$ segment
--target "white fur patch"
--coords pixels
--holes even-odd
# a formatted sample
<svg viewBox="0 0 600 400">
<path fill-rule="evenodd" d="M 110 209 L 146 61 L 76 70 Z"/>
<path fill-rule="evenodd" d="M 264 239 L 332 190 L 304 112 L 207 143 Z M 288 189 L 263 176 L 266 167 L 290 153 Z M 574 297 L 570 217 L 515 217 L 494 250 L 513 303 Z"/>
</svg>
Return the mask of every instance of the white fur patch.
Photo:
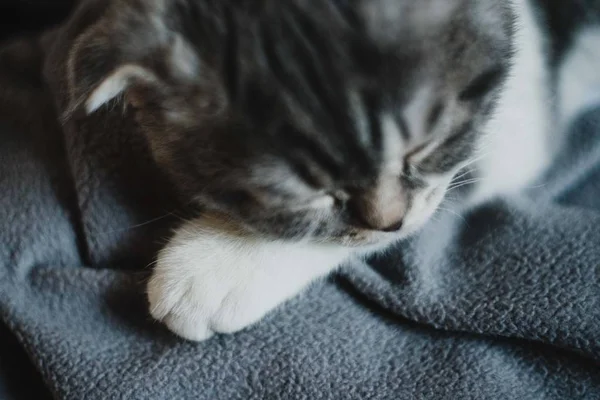
<svg viewBox="0 0 600 400">
<path fill-rule="evenodd" d="M 482 174 L 482 181 L 478 184 L 474 199 L 475 203 L 491 197 L 513 193 L 525 188 L 538 178 L 548 165 L 552 156 L 548 138 L 550 128 L 550 103 L 548 85 L 548 77 L 543 54 L 543 39 L 534 19 L 528 0 L 516 0 L 515 4 L 518 17 L 514 66 L 494 116 L 487 126 L 487 134 L 484 138 L 480 152 L 481 160 L 478 165 Z"/>
<path fill-rule="evenodd" d="M 175 35 L 171 46 L 169 67 L 172 72 L 179 75 L 182 79 L 190 79 L 199 75 L 200 69 L 200 61 L 194 50 L 188 42 L 179 35 Z"/>
<path fill-rule="evenodd" d="M 431 175 L 427 177 L 428 187 L 422 191 L 415 194 L 410 208 L 405 216 L 402 231 L 402 236 L 407 236 L 412 234 L 419 230 L 431 217 L 439 207 L 445 195 L 446 189 L 452 178 L 452 174 L 445 174 L 443 175 Z"/>
<path fill-rule="evenodd" d="M 354 118 L 357 124 L 356 129 L 359 136 L 359 141 L 363 146 L 368 147 L 371 145 L 371 138 L 369 125 L 368 120 L 367 112 L 363 101 L 356 91 L 348 91 L 348 97 L 350 106 L 353 112 Z"/>
<path fill-rule="evenodd" d="M 402 170 L 403 160 L 403 153 L 404 145 L 399 125 L 393 116 L 389 114 L 384 114 L 381 118 L 381 128 L 383 140 L 382 147 L 384 152 L 383 157 L 383 173 L 397 174 Z"/>
<path fill-rule="evenodd" d="M 426 122 L 427 118 L 426 114 L 432 101 L 432 89 L 428 86 L 423 86 L 418 90 L 404 109 L 404 117 L 409 130 L 409 134 L 414 138 L 422 138 L 427 132 Z"/>
<path fill-rule="evenodd" d="M 291 243 L 280 241 L 269 241 L 255 237 L 245 237 L 221 231 L 209 226 L 201 218 L 187 223 L 177 231 L 176 235 L 159 255 L 156 267 L 147 287 L 151 316 L 167 325 L 171 331 L 185 338 L 198 341 L 206 339 L 216 333 L 228 333 L 240 330 L 256 322 L 269 312 L 288 299 L 296 295 L 312 281 L 327 274 L 344 261 L 351 251 L 343 247 L 323 244 Z"/>
<path fill-rule="evenodd" d="M 600 28 L 594 27 L 583 31 L 578 37 L 560 69 L 558 91 L 560 99 L 561 124 L 563 128 L 578 115 L 590 107 L 600 104 Z"/>
<path fill-rule="evenodd" d="M 412 21 L 410 29 L 419 35 L 425 33 L 430 33 L 435 27 L 448 20 L 448 18 L 460 4 L 459 2 L 446 0 L 421 0 L 414 2 L 401 2 L 397 0 L 367 0 L 362 3 L 362 13 L 365 17 L 372 34 L 380 40 L 394 39 L 405 26 L 397 21 Z"/>
<path fill-rule="evenodd" d="M 132 80 L 136 79 L 147 82 L 154 82 L 158 79 L 152 73 L 140 66 L 131 64 L 127 64 L 120 67 L 106 78 L 90 95 L 85 104 L 86 113 L 91 114 L 105 104 L 125 91 L 130 84 Z"/>
</svg>

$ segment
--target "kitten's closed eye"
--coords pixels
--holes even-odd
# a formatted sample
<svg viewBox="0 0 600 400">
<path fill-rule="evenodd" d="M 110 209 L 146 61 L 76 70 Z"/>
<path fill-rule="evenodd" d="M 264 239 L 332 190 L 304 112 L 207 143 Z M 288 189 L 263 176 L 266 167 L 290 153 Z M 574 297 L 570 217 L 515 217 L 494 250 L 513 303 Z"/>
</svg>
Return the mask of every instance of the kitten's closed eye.
<svg viewBox="0 0 600 400">
<path fill-rule="evenodd" d="M 459 95 L 459 100 L 465 102 L 477 100 L 481 98 L 487 94 L 498 85 L 505 75 L 505 68 L 499 65 L 491 68 L 482 73 L 469 84 Z"/>
<path fill-rule="evenodd" d="M 346 191 L 340 190 L 335 190 L 327 192 L 323 191 L 323 193 L 312 198 L 298 206 L 296 210 L 309 209 L 320 209 L 322 210 L 334 208 L 341 210 L 344 208 L 347 202 L 351 197 Z"/>
<path fill-rule="evenodd" d="M 403 162 L 403 173 L 407 173 L 416 174 L 418 171 L 417 165 L 424 159 L 426 158 L 428 154 L 435 150 L 437 144 L 435 140 L 426 140 L 426 141 L 418 145 L 411 150 L 405 156 Z"/>
</svg>

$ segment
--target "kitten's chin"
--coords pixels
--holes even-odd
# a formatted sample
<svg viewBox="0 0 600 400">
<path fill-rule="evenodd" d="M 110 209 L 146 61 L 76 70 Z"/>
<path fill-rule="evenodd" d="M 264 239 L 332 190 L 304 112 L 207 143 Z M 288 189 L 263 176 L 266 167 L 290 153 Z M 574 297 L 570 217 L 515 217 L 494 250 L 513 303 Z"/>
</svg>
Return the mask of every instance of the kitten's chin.
<svg viewBox="0 0 600 400">
<path fill-rule="evenodd" d="M 361 252 L 367 252 L 378 251 L 410 236 L 410 233 L 405 233 L 401 231 L 392 233 L 379 232 L 375 231 L 364 231 L 340 237 L 333 238 L 332 242 L 341 246 L 357 250 Z"/>
<path fill-rule="evenodd" d="M 411 237 L 419 233 L 431 218 L 437 207 L 431 207 L 431 210 L 427 210 L 418 220 L 413 220 L 397 232 L 390 233 L 375 231 L 365 231 L 343 236 L 334 240 L 337 243 L 343 246 L 359 250 L 361 252 L 371 252 L 381 250 L 393 244 Z"/>
</svg>

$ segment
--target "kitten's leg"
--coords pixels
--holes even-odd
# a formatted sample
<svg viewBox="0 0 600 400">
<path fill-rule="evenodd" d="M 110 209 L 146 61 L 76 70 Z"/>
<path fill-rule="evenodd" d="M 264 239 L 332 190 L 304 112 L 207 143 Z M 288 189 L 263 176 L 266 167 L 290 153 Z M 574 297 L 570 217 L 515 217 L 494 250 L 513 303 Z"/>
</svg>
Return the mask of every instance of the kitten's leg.
<svg viewBox="0 0 600 400">
<path fill-rule="evenodd" d="M 148 295 L 151 313 L 154 318 L 165 323 L 174 333 L 191 340 L 203 340 L 216 333 L 227 333 L 237 331 L 259 320 L 267 313 L 286 300 L 294 296 L 316 278 L 324 276 L 344 261 L 349 254 L 347 249 L 332 245 L 271 241 L 241 234 L 209 218 L 201 218 L 189 222 L 180 228 L 165 249 L 160 252 L 154 272 L 148 284 Z"/>
</svg>

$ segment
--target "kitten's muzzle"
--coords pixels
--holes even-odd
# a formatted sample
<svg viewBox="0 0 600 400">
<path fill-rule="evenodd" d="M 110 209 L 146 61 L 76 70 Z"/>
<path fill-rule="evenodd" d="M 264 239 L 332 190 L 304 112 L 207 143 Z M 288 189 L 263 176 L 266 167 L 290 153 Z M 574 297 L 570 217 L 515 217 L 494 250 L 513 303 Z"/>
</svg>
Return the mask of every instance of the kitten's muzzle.
<svg viewBox="0 0 600 400">
<path fill-rule="evenodd" d="M 400 193 L 393 189 L 367 191 L 360 195 L 355 196 L 349 201 L 347 205 L 351 218 L 351 224 L 358 228 L 372 231 L 387 232 L 397 232 L 402 228 L 406 210 L 406 206 Z"/>
</svg>

